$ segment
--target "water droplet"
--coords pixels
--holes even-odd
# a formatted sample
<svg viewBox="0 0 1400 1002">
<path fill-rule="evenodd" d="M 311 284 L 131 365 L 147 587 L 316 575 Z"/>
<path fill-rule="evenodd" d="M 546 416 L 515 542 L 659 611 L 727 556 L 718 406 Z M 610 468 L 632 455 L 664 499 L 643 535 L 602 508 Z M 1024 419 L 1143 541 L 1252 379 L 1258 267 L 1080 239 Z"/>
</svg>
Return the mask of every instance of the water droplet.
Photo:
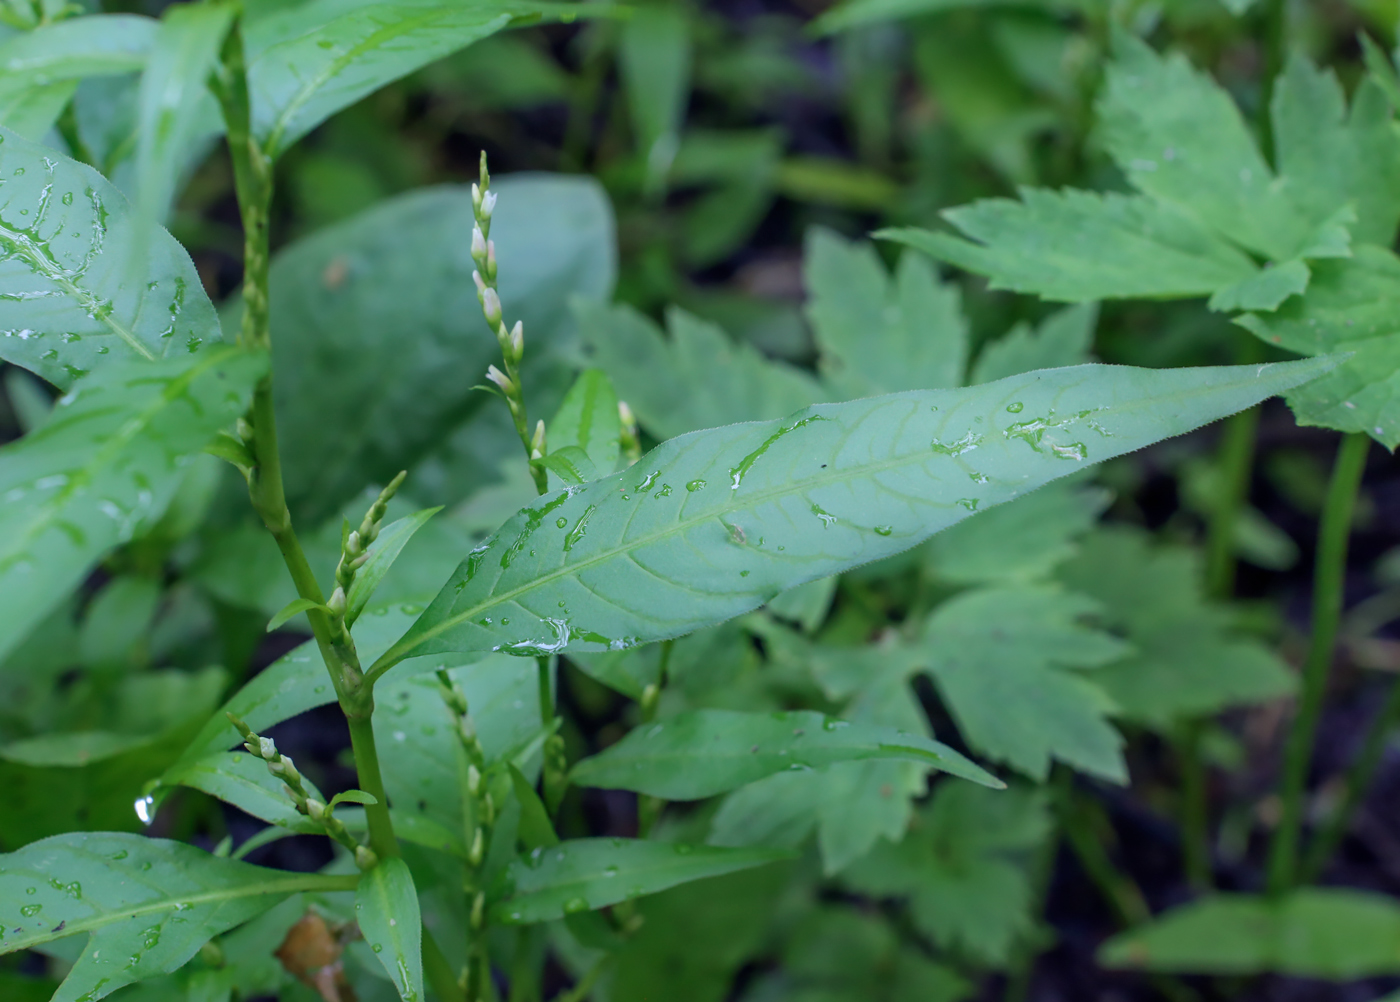
<svg viewBox="0 0 1400 1002">
<path fill-rule="evenodd" d="M 567 526 L 568 522 L 566 517 L 561 516 L 557 518 L 555 523 L 557 527 L 562 529 Z"/>
<path fill-rule="evenodd" d="M 74 196 L 72 192 L 65 192 L 61 199 L 63 205 L 71 206 L 74 200 Z"/>
<path fill-rule="evenodd" d="M 566 914 L 575 914 L 589 910 L 589 906 L 587 901 L 581 897 L 575 897 L 567 900 L 563 905 L 563 909 Z"/>
<path fill-rule="evenodd" d="M 30 895 L 33 895 L 37 893 L 37 887 L 28 887 L 25 892 Z"/>
<path fill-rule="evenodd" d="M 706 486 L 706 481 L 702 479 L 698 479 L 690 481 L 686 485 L 687 491 L 693 493 L 702 489 Z"/>
<path fill-rule="evenodd" d="M 675 844 L 674 850 L 677 855 L 688 855 L 692 853 L 695 848 L 691 845 L 683 843 Z"/>
<path fill-rule="evenodd" d="M 614 865 L 610 865 L 604 868 L 604 876 L 611 878 L 617 876 L 620 871 L 618 867 Z"/>
<path fill-rule="evenodd" d="M 42 905 L 36 903 L 23 906 L 20 910 L 22 915 L 26 917 L 32 917 L 38 914 L 42 909 Z"/>
<path fill-rule="evenodd" d="M 974 482 L 980 484 L 985 484 L 989 482 L 989 478 L 984 474 L 974 471 L 969 472 L 970 479 Z"/>
<path fill-rule="evenodd" d="M 813 503 L 811 506 L 812 513 L 818 517 L 822 522 L 824 529 L 837 521 L 837 517 L 822 509 L 819 505 Z"/>
<path fill-rule="evenodd" d="M 1013 402 L 1007 405 L 1006 411 L 1010 413 L 1019 413 L 1023 411 L 1024 407 L 1022 402 L 1016 401 L 1018 402 Z"/>
<path fill-rule="evenodd" d="M 952 442 L 946 443 L 935 440 L 931 443 L 931 450 L 937 454 L 956 457 L 975 449 L 981 444 L 982 437 L 969 430 L 961 438 Z"/>
<path fill-rule="evenodd" d="M 596 509 L 597 505 L 589 505 L 582 514 L 572 529 L 566 534 L 563 546 L 565 551 L 569 551 L 584 537 L 588 520 Z"/>
<path fill-rule="evenodd" d="M 878 525 L 874 527 L 874 532 L 878 535 L 887 537 L 891 535 L 893 531 L 892 527 L 887 525 Z"/>
<path fill-rule="evenodd" d="M 382 944 L 377 943 L 372 945 L 371 949 L 375 954 L 381 953 L 383 948 Z"/>
<path fill-rule="evenodd" d="M 510 619 L 503 617 L 501 620 L 501 626 L 508 626 L 510 623 Z"/>
<path fill-rule="evenodd" d="M 756 449 L 741 460 L 737 466 L 729 470 L 732 479 L 731 490 L 737 490 L 741 485 L 744 477 L 753 466 L 766 452 L 769 448 L 785 435 L 818 421 L 829 420 L 819 415 L 811 415 L 795 422 L 790 426 L 780 428 Z"/>
<path fill-rule="evenodd" d="M 662 498 L 670 496 L 672 489 L 669 484 L 664 484 L 652 495 L 656 498 Z"/>
<path fill-rule="evenodd" d="M 1071 443 L 1067 445 L 1059 445 L 1051 443 L 1050 448 L 1057 458 L 1069 460 L 1082 461 L 1087 458 L 1087 447 L 1082 443 Z"/>
<path fill-rule="evenodd" d="M 134 804 L 134 809 L 136 814 L 143 824 L 148 825 L 153 821 L 151 810 L 155 801 L 150 795 L 136 800 Z"/>
<path fill-rule="evenodd" d="M 978 499 L 965 498 L 957 500 L 957 503 L 969 510 L 976 510 L 979 502 Z"/>
<path fill-rule="evenodd" d="M 128 852 L 123 849 L 118 851 L 110 856 L 110 859 L 117 861 L 124 859 L 128 857 Z"/>
<path fill-rule="evenodd" d="M 654 471 L 646 476 L 643 481 L 634 489 L 639 493 L 643 493 L 649 491 L 652 485 L 659 475 L 659 471 Z"/>
</svg>

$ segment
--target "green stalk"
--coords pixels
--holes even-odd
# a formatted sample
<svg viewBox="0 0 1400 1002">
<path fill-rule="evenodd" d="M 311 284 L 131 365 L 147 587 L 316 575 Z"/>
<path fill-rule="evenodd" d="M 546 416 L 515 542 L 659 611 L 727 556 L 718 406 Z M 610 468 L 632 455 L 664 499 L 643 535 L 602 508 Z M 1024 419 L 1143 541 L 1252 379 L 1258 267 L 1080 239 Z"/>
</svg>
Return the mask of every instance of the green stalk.
<svg viewBox="0 0 1400 1002">
<path fill-rule="evenodd" d="M 365 807 L 371 847 L 381 858 L 395 857 L 400 854 L 388 809 L 388 801 L 378 760 L 371 718 L 374 704 L 370 698 L 368 709 L 359 714 L 347 717 L 360 788 L 374 797 L 379 802 Z"/>
<path fill-rule="evenodd" d="M 1119 871 L 1105 850 L 1091 821 L 1086 815 L 1073 788 L 1071 774 L 1062 770 L 1055 783 L 1055 801 L 1061 830 L 1079 862 L 1121 925 L 1129 927 L 1150 921 L 1151 915 L 1140 889 L 1129 876 Z"/>
<path fill-rule="evenodd" d="M 1344 795 L 1341 803 L 1309 846 L 1300 873 L 1300 882 L 1309 883 L 1317 880 L 1350 827 L 1351 821 L 1369 789 L 1371 782 L 1383 756 L 1387 740 L 1400 720 L 1400 682 L 1393 682 L 1383 706 L 1369 728 L 1360 753 L 1349 769 L 1344 781 Z"/>
<path fill-rule="evenodd" d="M 1181 819 L 1184 868 L 1190 885 L 1198 892 L 1208 892 L 1213 886 L 1208 808 L 1206 790 L 1206 772 L 1200 751 L 1203 722 L 1199 720 L 1187 720 L 1180 725 L 1175 743 L 1181 774 Z"/>
<path fill-rule="evenodd" d="M 1239 514 L 1245 504 L 1254 460 L 1256 436 L 1261 410 L 1256 406 L 1233 416 L 1226 421 L 1217 459 L 1217 494 L 1208 522 L 1206 576 L 1207 592 L 1211 597 L 1222 600 L 1230 598 L 1234 593 L 1236 570 L 1235 545 L 1235 529 Z M 1241 359 L 1243 365 L 1258 359 L 1256 351 Z"/>
<path fill-rule="evenodd" d="M 1285 752 L 1281 821 L 1271 846 L 1268 887 L 1271 894 L 1281 894 L 1295 886 L 1307 774 L 1312 755 L 1342 609 L 1344 576 L 1354 508 L 1371 442 L 1363 433 L 1350 433 L 1343 439 L 1338 449 L 1322 516 L 1314 573 L 1311 643 L 1304 669 L 1297 717 L 1293 722 Z"/>
<path fill-rule="evenodd" d="M 442 952 L 431 933 L 425 925 L 422 932 L 422 949 L 425 978 L 440 1002 L 466 1002 L 465 992 L 459 984 L 450 964 Z"/>
</svg>

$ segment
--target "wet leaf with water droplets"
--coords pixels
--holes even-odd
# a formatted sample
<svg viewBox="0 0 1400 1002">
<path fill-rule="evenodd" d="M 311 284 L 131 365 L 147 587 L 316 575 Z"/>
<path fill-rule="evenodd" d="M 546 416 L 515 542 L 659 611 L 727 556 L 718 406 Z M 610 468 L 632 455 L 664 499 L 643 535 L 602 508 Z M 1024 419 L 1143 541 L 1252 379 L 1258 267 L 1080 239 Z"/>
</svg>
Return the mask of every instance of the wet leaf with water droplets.
<svg viewBox="0 0 1400 1002">
<path fill-rule="evenodd" d="M 566 841 L 553 848 L 537 849 L 535 858 L 523 857 L 513 862 L 493 890 L 492 920 L 504 924 L 529 924 L 562 918 L 567 914 L 604 907 L 629 899 L 651 894 L 685 883 L 772 863 L 795 855 L 781 850 L 750 848 L 738 849 L 683 845 L 654 841 L 610 838 L 591 838 Z"/>
<path fill-rule="evenodd" d="M 91 933 L 85 949 L 54 998 L 54 1002 L 95 1001 L 130 983 L 180 968 L 213 936 L 258 915 L 299 890 L 350 890 L 357 877 L 286 873 L 218 857 L 181 843 L 115 833 L 74 833 L 45 839 L 0 857 L 0 924 L 6 931 L 0 942 L 0 954 L 25 949 L 67 936 Z"/>
<path fill-rule="evenodd" d="M 953 750 L 922 735 L 866 723 L 847 722 L 809 711 L 781 713 L 747 713 L 724 710 L 697 710 L 634 729 L 620 742 L 574 766 L 572 782 L 585 787 L 631 790 L 671 800 L 696 800 L 732 790 L 793 767 L 817 768 L 843 761 L 882 759 L 913 761 L 989 786 L 1000 787 L 996 779 Z"/>
<path fill-rule="evenodd" d="M 1009 501 L 1076 470 L 1188 431 L 1304 382 L 1333 367 L 1331 358 L 1276 365 L 1163 370 L 1096 365 L 1037 371 L 966 389 L 910 392 L 810 408 L 782 421 L 738 424 L 680 436 L 654 449 L 638 466 L 670 483 L 707 480 L 707 489 L 638 502 L 623 495 L 638 482 L 631 471 L 542 497 L 488 539 L 474 561 L 463 562 L 414 627 L 371 669 L 376 674 L 402 658 L 447 651 L 496 650 L 518 653 L 623 649 L 638 643 L 680 636 L 755 608 L 786 588 L 900 552 L 977 511 Z M 576 526 L 587 512 L 586 535 L 553 527 L 557 516 Z M 1022 401 L 1024 413 L 1010 414 L 1005 407 Z M 989 479 L 984 485 L 968 479 L 970 470 Z M 814 504 L 835 521 L 813 516 Z"/>
<path fill-rule="evenodd" d="M 421 937 L 422 923 L 417 892 L 407 864 L 399 857 L 383 859 L 374 868 L 363 875 L 356 893 L 355 915 L 361 931 L 397 989 L 402 1002 L 421 1002 L 424 998 Z"/>
<path fill-rule="evenodd" d="M 246 409 L 253 385 L 266 368 L 266 358 L 228 346 L 201 355 L 153 362 L 122 361 L 103 368 L 59 400 L 49 420 L 38 430 L 0 449 L 0 592 L 7 612 L 0 626 L 0 655 L 12 648 L 47 611 L 76 585 L 102 555 L 160 517 L 183 478 L 183 463 Z"/>
</svg>

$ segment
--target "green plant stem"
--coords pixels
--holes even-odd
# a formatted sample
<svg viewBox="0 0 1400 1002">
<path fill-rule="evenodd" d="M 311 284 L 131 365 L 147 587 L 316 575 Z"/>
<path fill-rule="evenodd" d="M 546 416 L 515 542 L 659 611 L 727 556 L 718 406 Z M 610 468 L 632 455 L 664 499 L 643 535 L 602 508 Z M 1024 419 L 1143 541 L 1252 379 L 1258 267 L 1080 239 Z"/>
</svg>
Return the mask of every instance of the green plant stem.
<svg viewBox="0 0 1400 1002">
<path fill-rule="evenodd" d="M 429 930 L 424 926 L 422 933 L 422 950 L 425 978 L 440 1002 L 466 1002 L 465 992 L 459 984 L 450 964 Z"/>
<path fill-rule="evenodd" d="M 1070 847 L 1091 881 L 1098 889 L 1119 923 L 1125 926 L 1134 926 L 1148 921 L 1151 915 L 1140 890 L 1130 877 L 1120 872 L 1104 848 L 1092 823 L 1074 791 L 1070 774 L 1066 770 L 1056 779 L 1055 796 L 1061 829 Z"/>
<path fill-rule="evenodd" d="M 1370 444 L 1368 436 L 1351 432 L 1339 444 L 1322 515 L 1314 572 L 1311 644 L 1304 667 L 1298 711 L 1289 734 L 1285 752 L 1281 821 L 1271 846 L 1268 887 L 1271 894 L 1282 894 L 1295 885 L 1306 782 L 1331 664 L 1342 609 L 1345 568 L 1354 509 Z"/>
<path fill-rule="evenodd" d="M 1346 774 L 1342 801 L 1309 846 L 1300 873 L 1300 879 L 1304 884 L 1317 880 L 1349 828 L 1355 813 L 1363 801 L 1384 753 L 1387 739 L 1400 721 L 1400 681 L 1392 682 L 1385 702 L 1372 723 L 1365 737 L 1362 749 Z"/>
<path fill-rule="evenodd" d="M 546 725 L 553 720 L 556 711 L 554 705 L 552 679 L 549 656 L 538 656 L 537 660 L 537 677 L 541 724 Z"/>
<path fill-rule="evenodd" d="M 1234 592 L 1236 569 L 1235 530 L 1239 515 L 1245 503 L 1254 460 L 1256 437 L 1261 409 L 1257 406 L 1236 414 L 1226 421 L 1217 459 L 1217 495 L 1209 517 L 1207 541 L 1206 582 L 1209 596 L 1223 600 L 1229 598 Z M 1241 360 L 1245 364 L 1257 358 L 1257 353 Z"/>
<path fill-rule="evenodd" d="M 1181 833 L 1184 867 L 1189 883 L 1198 892 L 1209 891 L 1213 885 L 1206 779 L 1206 771 L 1200 751 L 1203 720 L 1188 720 L 1179 726 L 1175 744 L 1181 775 Z"/>
<path fill-rule="evenodd" d="M 378 759 L 371 718 L 373 706 L 371 699 L 368 712 L 347 717 L 360 788 L 374 797 L 379 802 L 365 807 L 371 847 L 382 859 L 400 855 L 388 809 L 388 801 Z"/>
</svg>

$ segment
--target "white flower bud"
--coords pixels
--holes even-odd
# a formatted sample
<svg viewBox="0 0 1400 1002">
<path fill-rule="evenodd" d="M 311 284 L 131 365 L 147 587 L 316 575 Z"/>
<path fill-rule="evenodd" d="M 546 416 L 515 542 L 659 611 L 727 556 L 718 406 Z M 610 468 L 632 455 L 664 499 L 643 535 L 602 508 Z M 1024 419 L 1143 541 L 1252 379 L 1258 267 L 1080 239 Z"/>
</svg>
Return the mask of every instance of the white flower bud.
<svg viewBox="0 0 1400 1002">
<path fill-rule="evenodd" d="M 473 259 L 479 261 L 488 254 L 487 243 L 479 226 L 474 226 L 471 238 L 471 252 Z"/>
<path fill-rule="evenodd" d="M 495 248 L 493 240 L 487 241 L 486 258 L 486 270 L 489 277 L 494 281 L 497 274 L 497 266 Z"/>
<path fill-rule="evenodd" d="M 316 821 L 321 821 L 327 816 L 327 808 L 325 803 L 313 798 L 308 798 L 306 805 L 306 812 L 307 816 Z"/>
<path fill-rule="evenodd" d="M 252 443 L 255 437 L 255 433 L 253 427 L 249 421 L 240 416 L 235 423 L 236 432 L 239 438 L 245 443 Z"/>
<path fill-rule="evenodd" d="M 478 867 L 484 858 L 485 850 L 483 829 L 478 825 L 475 831 L 469 851 L 468 856 L 468 862 L 473 867 Z"/>
<path fill-rule="evenodd" d="M 513 357 L 513 361 L 518 364 L 523 357 L 524 338 L 523 333 L 523 322 L 518 320 L 510 332 L 509 339 L 509 347 Z"/>
<path fill-rule="evenodd" d="M 474 182 L 471 186 L 471 197 L 475 212 L 481 212 L 483 205 L 482 195 L 478 184 Z"/>
<path fill-rule="evenodd" d="M 358 555 L 363 549 L 360 532 L 356 529 L 349 532 L 346 540 L 345 549 L 352 557 Z"/>
<path fill-rule="evenodd" d="M 279 754 L 275 744 L 274 740 L 268 737 L 262 736 L 258 738 L 259 744 L 259 748 L 256 754 L 266 761 L 274 762 L 279 758 Z"/>
<path fill-rule="evenodd" d="M 347 607 L 347 600 L 345 590 L 338 585 L 327 601 L 327 607 L 336 618 L 344 617 Z"/>
<path fill-rule="evenodd" d="M 488 287 L 481 293 L 483 313 L 489 325 L 494 329 L 502 323 L 502 306 L 498 295 L 494 289 Z"/>
<path fill-rule="evenodd" d="M 487 379 L 496 385 L 504 393 L 510 395 L 514 390 L 514 383 L 506 374 L 502 372 L 494 365 L 490 365 L 486 374 Z"/>
<path fill-rule="evenodd" d="M 492 192 L 488 192 L 482 197 L 479 210 L 482 217 L 487 220 L 491 219 L 497 199 L 496 193 Z M 473 185 L 474 189 L 477 186 Z"/>
<path fill-rule="evenodd" d="M 478 271 L 473 271 L 473 281 L 476 287 L 479 298 L 483 296 L 487 287 L 482 277 Z"/>
<path fill-rule="evenodd" d="M 468 791 L 474 797 L 479 795 L 482 777 L 480 772 L 475 765 L 468 765 L 467 779 Z"/>
<path fill-rule="evenodd" d="M 367 846 L 361 845 L 356 847 L 355 854 L 355 861 L 358 868 L 363 871 L 367 871 L 374 868 L 378 862 L 378 858 L 374 851 Z"/>
<path fill-rule="evenodd" d="M 618 401 L 619 419 L 624 428 L 631 428 L 635 426 L 636 420 L 634 415 L 629 405 L 624 401 Z"/>
</svg>

